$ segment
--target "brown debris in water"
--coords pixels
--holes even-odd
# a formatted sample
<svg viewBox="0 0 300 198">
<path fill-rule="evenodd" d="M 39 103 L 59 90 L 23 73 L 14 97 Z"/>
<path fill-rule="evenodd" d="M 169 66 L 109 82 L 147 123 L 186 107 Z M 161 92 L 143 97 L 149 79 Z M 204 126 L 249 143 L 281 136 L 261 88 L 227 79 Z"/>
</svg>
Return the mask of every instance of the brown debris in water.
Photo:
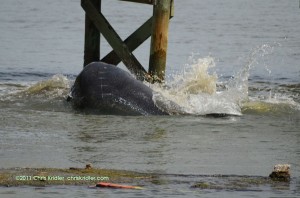
<svg viewBox="0 0 300 198">
<path fill-rule="evenodd" d="M 290 165 L 288 164 L 278 164 L 274 166 L 274 170 L 273 171 L 269 176 L 272 180 L 285 181 L 289 181 L 290 179 Z"/>
</svg>

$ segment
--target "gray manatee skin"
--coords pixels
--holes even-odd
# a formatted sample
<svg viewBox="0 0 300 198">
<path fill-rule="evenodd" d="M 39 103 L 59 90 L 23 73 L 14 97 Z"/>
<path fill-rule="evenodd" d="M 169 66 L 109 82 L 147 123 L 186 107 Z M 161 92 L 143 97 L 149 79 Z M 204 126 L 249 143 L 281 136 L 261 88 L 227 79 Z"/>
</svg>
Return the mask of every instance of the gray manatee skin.
<svg viewBox="0 0 300 198">
<path fill-rule="evenodd" d="M 153 98 L 153 91 L 144 84 L 133 77 L 127 72 L 113 65 L 111 65 L 101 62 L 93 62 L 84 67 L 83 71 L 78 75 L 72 88 L 68 99 L 72 104 L 75 109 L 89 112 L 99 114 L 131 115 L 168 115 L 160 109 L 154 104 Z"/>
</svg>

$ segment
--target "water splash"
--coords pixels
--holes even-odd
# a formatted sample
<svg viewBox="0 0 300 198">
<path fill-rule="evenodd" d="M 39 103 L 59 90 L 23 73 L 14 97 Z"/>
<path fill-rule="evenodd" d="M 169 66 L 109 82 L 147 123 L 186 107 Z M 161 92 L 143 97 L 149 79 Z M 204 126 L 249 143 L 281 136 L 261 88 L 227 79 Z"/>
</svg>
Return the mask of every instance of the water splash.
<svg viewBox="0 0 300 198">
<path fill-rule="evenodd" d="M 190 114 L 195 115 L 218 114 L 222 114 L 241 115 L 241 111 L 239 106 L 232 97 L 224 92 L 217 91 L 217 77 L 216 73 L 210 74 L 209 69 L 215 67 L 215 60 L 211 57 L 194 60 L 192 64 L 186 65 L 183 72 L 172 76 L 172 80 L 167 84 L 167 88 L 156 84 L 151 86 L 155 91 L 154 100 L 159 107 L 171 114 Z"/>
<path fill-rule="evenodd" d="M 273 46 L 265 44 L 262 45 L 257 47 L 253 49 L 247 58 L 245 63 L 241 70 L 236 73 L 233 78 L 229 80 L 226 86 L 228 91 L 232 94 L 239 96 L 238 101 L 241 102 L 247 100 L 248 100 L 249 90 L 249 83 L 250 69 L 254 69 L 255 65 L 260 63 L 262 61 L 265 68 L 268 72 L 270 76 L 271 74 L 271 70 L 270 70 L 268 65 L 266 64 L 265 57 L 273 53 L 274 47 L 274 46 Z"/>
<path fill-rule="evenodd" d="M 185 94 L 198 94 L 203 93 L 212 94 L 216 92 L 216 88 L 217 76 L 215 73 L 211 74 L 207 73 L 209 69 L 215 67 L 215 62 L 213 58 L 211 57 L 206 57 L 208 58 L 198 59 L 191 64 L 190 65 L 186 65 L 182 74 L 173 75 L 173 80 L 170 84 L 170 86 L 175 87 L 176 87 L 177 91 L 178 91 Z"/>
<path fill-rule="evenodd" d="M 40 95 L 41 95 L 49 97 L 59 97 L 64 96 L 66 95 L 66 91 L 69 90 L 70 86 L 70 80 L 65 76 L 60 74 L 56 74 L 49 79 L 35 83 L 35 84 L 30 86 L 22 92 L 27 96 Z"/>
<path fill-rule="evenodd" d="M 195 115 L 218 114 L 222 114 L 239 115 L 250 112 L 249 109 L 260 112 L 271 112 L 278 111 L 283 112 L 292 109 L 299 109 L 300 105 L 285 95 L 280 97 L 272 92 L 272 89 L 268 91 L 270 97 L 262 99 L 259 97 L 261 93 L 259 92 L 254 96 L 249 97 L 249 81 L 250 71 L 255 68 L 256 65 L 263 64 L 265 69 L 271 77 L 272 71 L 266 60 L 272 55 L 275 47 L 281 45 L 277 44 L 271 45 L 264 44 L 255 48 L 254 48 L 246 59 L 245 63 L 241 70 L 236 73 L 233 78 L 229 79 L 228 82 L 222 83 L 218 82 L 218 78 L 216 73 L 210 73 L 209 70 L 215 66 L 215 60 L 211 57 L 202 58 L 192 60 L 192 63 L 185 66 L 184 70 L 178 74 L 172 75 L 170 82 L 167 82 L 165 86 L 157 85 L 150 85 L 155 92 L 153 98 L 159 108 L 171 114 L 190 114 Z"/>
<path fill-rule="evenodd" d="M 240 105 L 243 113 L 277 113 L 288 113 L 300 110 L 300 104 L 294 101 L 293 98 L 294 98 L 293 94 L 285 89 L 286 92 L 284 94 L 276 93 L 278 92 L 272 82 L 265 82 L 264 84 L 265 88 L 261 88 L 255 87 L 258 85 L 253 82 L 250 88 L 252 90 L 256 90 L 255 92 L 251 93 L 251 97 L 249 91 L 249 77 L 251 69 L 255 69 L 262 64 L 264 70 L 268 73 L 269 78 L 273 79 L 272 74 L 272 65 L 267 64 L 268 60 L 269 59 L 275 58 L 271 55 L 274 55 L 274 49 L 278 47 L 282 47 L 280 43 L 275 43 L 268 45 L 269 44 L 264 44 L 253 49 L 248 58 L 245 66 L 241 72 L 237 76 L 234 80 L 229 82 L 228 86 L 232 89 L 240 92 L 241 97 L 240 100 L 241 104 Z"/>
<path fill-rule="evenodd" d="M 69 106 L 66 106 L 64 102 L 66 96 L 69 91 L 71 82 L 65 75 L 57 74 L 46 80 L 40 81 L 33 84 L 29 83 L 22 83 L 22 86 L 13 85 L 19 87 L 18 91 L 13 90 L 13 91 L 0 97 L 0 106 L 2 107 L 24 109 L 34 110 L 53 111 L 69 111 Z"/>
<path fill-rule="evenodd" d="M 299 90 L 299 84 L 291 85 L 285 85 L 277 84 L 277 88 L 270 82 L 257 82 L 249 81 L 250 72 L 254 69 L 259 69 L 262 63 L 266 72 L 271 76 L 272 72 L 272 65 L 267 64 L 267 59 L 272 57 L 273 51 L 275 47 L 281 45 L 268 45 L 264 44 L 253 49 L 249 55 L 245 60 L 244 66 L 238 71 L 226 82 L 219 82 L 217 74 L 213 70 L 216 64 L 213 57 L 197 58 L 191 56 L 190 63 L 185 65 L 183 71 L 172 75 L 165 85 L 155 84 L 148 84 L 154 91 L 153 99 L 159 108 L 167 112 L 172 115 L 181 114 L 197 115 L 216 114 L 242 115 L 242 113 L 273 113 L 275 112 L 284 113 L 296 111 L 300 111 Z M 66 108 L 63 104 L 71 86 L 72 81 L 65 76 L 57 74 L 48 79 L 31 84 L 32 83 L 10 84 L 6 83 L 0 85 L 0 97 L 1 107 L 20 105 L 29 108 L 48 109 L 56 111 Z"/>
</svg>

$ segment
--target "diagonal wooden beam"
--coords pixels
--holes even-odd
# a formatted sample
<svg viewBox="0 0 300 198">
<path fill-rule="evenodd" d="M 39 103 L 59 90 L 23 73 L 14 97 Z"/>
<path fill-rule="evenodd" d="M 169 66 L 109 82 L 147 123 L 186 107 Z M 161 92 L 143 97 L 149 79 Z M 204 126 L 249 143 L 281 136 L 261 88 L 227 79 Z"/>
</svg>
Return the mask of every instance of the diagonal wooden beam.
<svg viewBox="0 0 300 198">
<path fill-rule="evenodd" d="M 152 24 L 153 18 L 151 17 L 142 25 L 133 33 L 127 38 L 126 38 L 124 42 L 127 46 L 130 51 L 132 52 L 138 47 L 151 36 L 152 26 Z M 101 59 L 102 62 L 104 62 L 115 65 L 119 64 L 121 61 L 121 60 L 118 56 L 114 50 Z"/>
<path fill-rule="evenodd" d="M 90 1 L 91 0 L 81 0 L 81 5 L 82 7 L 85 11 L 87 15 L 94 24 L 98 30 L 105 38 L 128 69 L 140 80 L 144 80 L 144 79 L 147 74 L 146 70 L 143 67 L 136 58 L 130 51 L 126 45 L 121 39 L 117 33 L 116 32 L 103 15 L 103 14 L 98 12 L 97 10 Z"/>
<path fill-rule="evenodd" d="M 140 26 L 137 30 L 124 40 L 124 42 L 128 47 L 131 52 L 132 52 L 136 49 L 145 41 L 151 36 L 152 30 L 153 21 L 153 17 L 150 17 L 144 24 Z M 103 58 L 102 57 L 101 61 L 104 62 L 115 65 L 119 64 L 121 61 L 121 60 L 116 53 L 113 50 Z M 170 15 L 170 20 L 173 16 L 175 15 Z"/>
</svg>

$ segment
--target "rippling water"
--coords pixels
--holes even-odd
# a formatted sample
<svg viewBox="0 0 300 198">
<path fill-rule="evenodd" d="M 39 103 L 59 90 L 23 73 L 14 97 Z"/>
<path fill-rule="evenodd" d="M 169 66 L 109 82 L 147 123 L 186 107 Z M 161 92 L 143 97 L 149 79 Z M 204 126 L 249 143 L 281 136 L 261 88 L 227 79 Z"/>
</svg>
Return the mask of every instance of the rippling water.
<svg viewBox="0 0 300 198">
<path fill-rule="evenodd" d="M 78 72 L 82 69 L 83 57 L 84 14 L 80 6 L 80 1 L 68 0 L 27 1 L 12 0 L 2 2 L 0 9 L 0 105 L 1 112 L 0 123 L 0 168 L 23 167 L 81 167 L 88 162 L 96 167 L 120 169 L 158 173 L 165 176 L 163 184 L 146 184 L 146 189 L 141 191 L 107 190 L 92 190 L 85 187 L 72 187 L 66 186 L 39 188 L 26 187 L 0 188 L 0 197 L 59 197 L 63 196 L 84 197 L 105 196 L 114 197 L 238 197 L 244 196 L 255 197 L 299 197 L 300 193 L 300 51 L 299 30 L 300 10 L 298 1 L 274 1 L 203 0 L 175 1 L 176 10 L 170 26 L 167 79 L 167 89 L 156 86 L 151 86 L 156 92 L 156 102 L 173 111 L 168 105 L 170 100 L 180 105 L 180 111 L 191 115 L 153 116 L 140 116 L 86 115 L 74 111 L 64 99 Z M 268 176 L 274 165 L 279 163 L 290 163 L 292 178 L 290 185 L 281 187 L 264 186 L 259 189 L 241 191 L 229 190 L 204 190 L 189 188 L 198 181 L 209 182 L 212 175 L 220 174 L 227 176 Z M 152 14 L 151 6 L 115 1 L 103 1 L 104 13 L 124 39 L 130 33 Z M 149 40 L 135 54 L 143 65 L 148 65 Z M 222 118 L 217 118 L 202 116 L 208 113 L 226 113 L 235 115 Z M 110 50 L 105 41 L 102 45 L 102 56 Z"/>
</svg>

